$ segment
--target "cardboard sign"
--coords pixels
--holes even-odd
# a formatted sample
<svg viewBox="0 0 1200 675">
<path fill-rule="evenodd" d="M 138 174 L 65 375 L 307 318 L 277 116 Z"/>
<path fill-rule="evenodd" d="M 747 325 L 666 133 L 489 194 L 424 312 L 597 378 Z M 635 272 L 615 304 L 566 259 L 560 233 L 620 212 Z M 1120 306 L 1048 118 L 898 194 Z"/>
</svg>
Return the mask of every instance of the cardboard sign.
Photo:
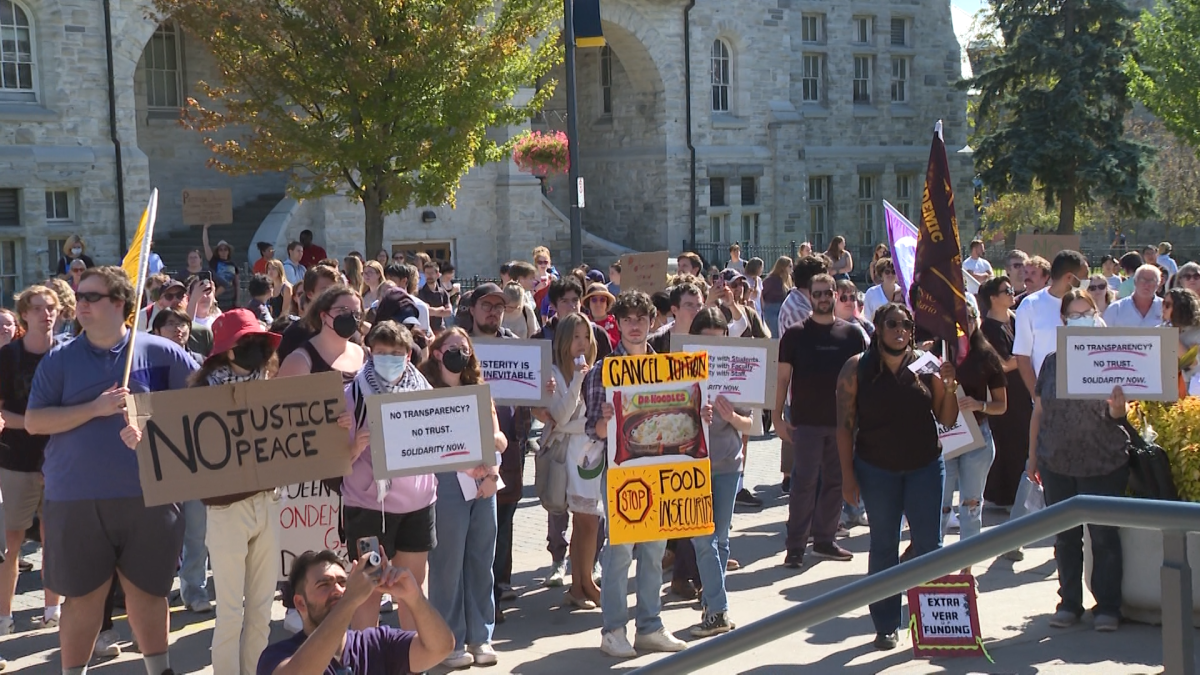
<svg viewBox="0 0 1200 675">
<path fill-rule="evenodd" d="M 608 424 L 607 504 L 610 542 L 619 544 L 691 537 L 714 532 L 707 430 L 701 415 L 710 370 L 707 352 L 610 357 L 604 360 L 602 376 L 607 398 L 615 410 Z"/>
<path fill-rule="evenodd" d="M 1114 386 L 1120 385 L 1127 399 L 1150 400 L 1172 402 L 1178 400 L 1178 332 L 1177 328 L 1069 327 L 1057 328 L 1058 347 L 1057 397 L 1071 399 L 1109 399 Z"/>
<path fill-rule="evenodd" d="M 955 424 L 948 428 L 936 422 L 938 431 L 939 443 L 942 449 L 942 459 L 950 459 L 985 446 L 986 443 L 973 413 L 960 410 Z M 960 404 L 963 397 L 959 396 Z"/>
<path fill-rule="evenodd" d="M 956 656 L 972 656 L 983 655 L 991 661 L 982 641 L 973 577 L 969 575 L 948 575 L 908 591 L 908 604 L 910 612 L 910 630 L 915 657 Z"/>
<path fill-rule="evenodd" d="M 151 506 L 270 489 L 290 484 L 348 475 L 351 464 L 347 431 L 337 425 L 337 419 L 346 409 L 341 373 L 329 372 L 294 378 L 253 381 L 226 385 L 142 394 L 127 397 L 129 417 L 144 433 L 137 450 L 140 480 L 146 506 Z"/>
<path fill-rule="evenodd" d="M 1015 248 L 1025 252 L 1029 257 L 1038 256 L 1052 262 L 1054 258 L 1061 250 L 1080 250 L 1081 240 L 1080 235 L 1032 234 L 1017 234 L 1015 241 Z"/>
<path fill-rule="evenodd" d="M 184 225 L 216 225 L 233 223 L 231 189 L 187 189 L 182 191 L 182 215 Z"/>
<path fill-rule="evenodd" d="M 369 396 L 366 400 L 374 475 L 378 479 L 471 469 L 481 464 L 494 465 L 496 461 L 493 440 L 492 403 L 488 384 Z"/>
<path fill-rule="evenodd" d="M 551 372 L 552 340 L 526 340 L 483 338 L 474 338 L 472 342 L 484 379 L 490 387 L 493 401 L 497 404 L 537 407 L 548 407 L 553 398 L 545 386 Z"/>
<path fill-rule="evenodd" d="M 279 581 L 286 581 L 295 558 L 307 551 L 331 550 L 340 555 L 345 555 L 345 547 L 340 539 L 339 528 L 341 503 L 339 495 L 319 481 L 288 485 L 282 489 L 281 507 L 276 527 L 279 545 Z"/>
<path fill-rule="evenodd" d="M 676 352 L 707 352 L 709 359 L 709 377 L 705 390 L 707 403 L 720 394 L 733 404 L 754 408 L 774 408 L 777 383 L 775 376 L 778 366 L 778 341 L 750 338 L 738 338 L 671 334 L 671 349 Z"/>
<path fill-rule="evenodd" d="M 669 255 L 667 251 L 630 254 L 622 255 L 621 292 L 635 290 L 643 291 L 649 295 L 665 288 L 668 271 L 668 259 Z"/>
</svg>

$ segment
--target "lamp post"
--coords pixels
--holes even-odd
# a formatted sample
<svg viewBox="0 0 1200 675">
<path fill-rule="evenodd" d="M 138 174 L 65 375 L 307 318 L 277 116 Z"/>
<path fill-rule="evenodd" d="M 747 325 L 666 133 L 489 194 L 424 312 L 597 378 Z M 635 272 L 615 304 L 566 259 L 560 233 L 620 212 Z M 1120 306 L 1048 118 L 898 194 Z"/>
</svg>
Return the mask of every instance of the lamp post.
<svg viewBox="0 0 1200 675">
<path fill-rule="evenodd" d="M 582 188 L 579 168 L 576 92 L 575 43 L 573 0 L 564 0 L 564 30 L 567 115 L 567 130 L 569 162 L 569 177 L 570 207 L 569 212 L 572 268 L 578 267 L 582 262 L 582 233 L 580 203 Z"/>
</svg>

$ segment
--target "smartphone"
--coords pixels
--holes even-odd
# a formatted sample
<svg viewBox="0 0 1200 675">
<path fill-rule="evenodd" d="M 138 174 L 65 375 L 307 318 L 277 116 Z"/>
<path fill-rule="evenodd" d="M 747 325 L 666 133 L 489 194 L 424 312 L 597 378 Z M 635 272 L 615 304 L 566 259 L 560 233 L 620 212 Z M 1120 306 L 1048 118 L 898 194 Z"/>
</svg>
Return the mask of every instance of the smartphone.
<svg viewBox="0 0 1200 675">
<path fill-rule="evenodd" d="M 726 285 L 726 282 L 723 276 L 718 275 L 714 280 L 714 287 L 719 290 L 720 289 L 724 289 Z"/>
<path fill-rule="evenodd" d="M 377 537 L 364 537 L 357 541 L 358 558 L 364 561 L 367 566 L 369 575 L 378 576 L 382 563 L 382 555 Z"/>
<path fill-rule="evenodd" d="M 211 270 L 205 270 L 197 274 L 198 281 L 206 281 L 211 283 L 213 278 Z"/>
<path fill-rule="evenodd" d="M 575 365 L 581 366 L 586 365 L 587 361 L 585 355 L 578 355 L 574 360 Z"/>
</svg>

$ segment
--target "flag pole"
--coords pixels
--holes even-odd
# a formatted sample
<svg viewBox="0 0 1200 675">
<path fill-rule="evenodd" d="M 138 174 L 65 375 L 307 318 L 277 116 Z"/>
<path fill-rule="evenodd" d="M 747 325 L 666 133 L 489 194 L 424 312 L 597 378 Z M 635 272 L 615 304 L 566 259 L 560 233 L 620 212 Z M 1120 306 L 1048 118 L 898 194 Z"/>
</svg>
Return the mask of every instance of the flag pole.
<svg viewBox="0 0 1200 675">
<path fill-rule="evenodd" d="M 158 191 L 156 187 L 152 192 L 147 209 L 146 229 L 143 234 L 139 253 L 138 270 L 134 294 L 135 302 L 140 303 L 146 284 L 149 253 L 156 217 L 158 197 Z M 135 309 L 135 321 L 131 327 L 126 352 L 125 366 L 121 386 L 127 388 L 131 372 L 136 336 L 139 331 L 137 327 L 136 314 L 140 307 Z"/>
</svg>

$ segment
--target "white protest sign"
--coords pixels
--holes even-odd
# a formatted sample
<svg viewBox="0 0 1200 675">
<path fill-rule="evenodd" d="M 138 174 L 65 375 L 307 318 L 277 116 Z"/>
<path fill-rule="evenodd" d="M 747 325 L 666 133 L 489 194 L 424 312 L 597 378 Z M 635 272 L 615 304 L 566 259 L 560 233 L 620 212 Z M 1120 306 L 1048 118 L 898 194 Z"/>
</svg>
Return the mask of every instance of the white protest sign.
<svg viewBox="0 0 1200 675">
<path fill-rule="evenodd" d="M 552 340 L 527 340 L 474 338 L 472 344 L 483 374 L 483 378 L 490 386 L 493 399 L 497 404 L 520 405 L 535 407 L 545 407 L 550 405 L 552 397 L 546 390 L 545 384 L 551 373 Z"/>
<path fill-rule="evenodd" d="M 279 517 L 275 527 L 279 542 L 279 580 L 286 580 L 296 557 L 309 550 L 318 551 L 328 549 L 344 555 L 344 547 L 340 539 L 338 528 L 340 520 L 340 497 L 319 481 L 284 486 Z"/>
<path fill-rule="evenodd" d="M 769 408 L 774 406 L 776 391 L 776 380 L 775 375 L 778 365 L 778 340 L 671 334 L 671 349 L 676 352 L 707 352 L 709 356 L 709 377 L 705 387 L 707 402 L 721 394 L 732 403 L 753 408 Z"/>
<path fill-rule="evenodd" d="M 1057 396 L 1066 399 L 1108 399 L 1115 386 L 1121 386 L 1127 399 L 1174 401 L 1178 399 L 1178 332 L 1177 328 L 1059 327 L 1058 332 L 1058 347 Z"/>
<path fill-rule="evenodd" d="M 942 459 L 950 459 L 984 446 L 985 442 L 978 424 L 973 413 L 960 410 L 954 426 L 946 427 L 935 421 L 938 430 L 939 442 L 942 449 Z M 961 407 L 962 397 L 959 397 Z"/>
<path fill-rule="evenodd" d="M 969 638 L 974 634 L 971 617 L 969 600 L 965 593 L 948 593 L 926 594 L 918 594 L 922 638 Z"/>
<path fill-rule="evenodd" d="M 496 460 L 493 439 L 492 406 L 488 384 L 369 396 L 366 401 L 371 439 L 372 463 L 376 479 L 470 469 L 481 464 L 494 465 Z"/>
</svg>

